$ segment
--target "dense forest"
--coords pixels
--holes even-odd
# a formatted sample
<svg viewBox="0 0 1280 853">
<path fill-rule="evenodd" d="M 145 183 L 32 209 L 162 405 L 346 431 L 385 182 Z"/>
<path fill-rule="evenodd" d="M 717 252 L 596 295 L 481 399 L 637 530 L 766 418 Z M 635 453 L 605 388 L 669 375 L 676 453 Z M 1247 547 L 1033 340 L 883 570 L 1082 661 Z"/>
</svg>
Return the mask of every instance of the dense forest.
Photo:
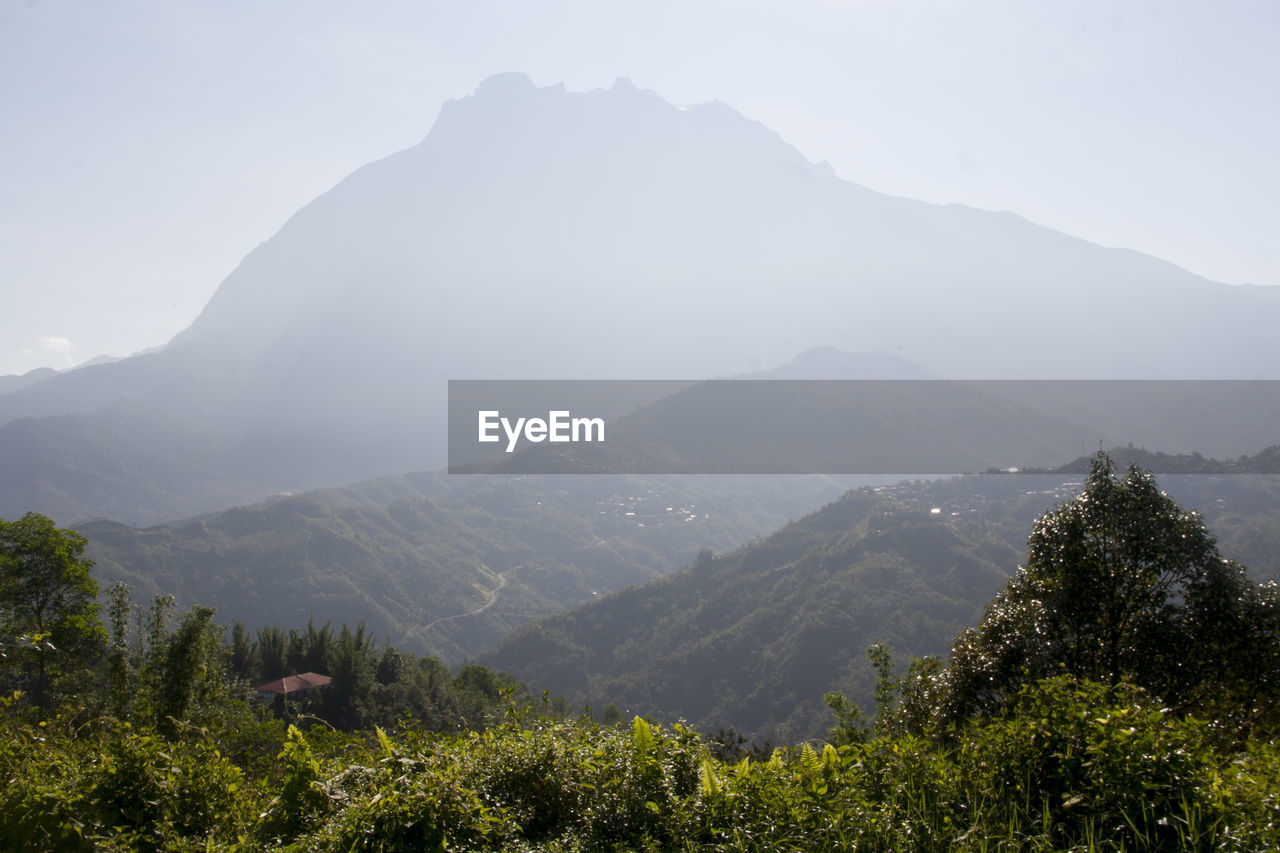
<svg viewBox="0 0 1280 853">
<path fill-rule="evenodd" d="M 412 474 L 273 499 L 171 524 L 139 529 L 105 519 L 78 524 L 99 581 L 124 580 L 134 588 L 141 604 L 153 594 L 173 594 L 182 605 L 214 605 L 224 620 L 242 620 L 252 630 L 275 624 L 301 625 L 309 621 L 366 622 L 370 631 L 405 650 L 459 662 L 479 653 L 528 620 L 566 610 L 623 587 L 642 584 L 687 565 L 703 547 L 727 548 L 774 529 L 788 518 L 838 495 L 840 488 L 816 478 L 726 488 L 711 478 L 490 478 L 454 481 L 435 474 Z"/>
<path fill-rule="evenodd" d="M 1222 556 L 1202 517 L 1179 506 L 1136 465 L 1122 475 L 1100 455 L 1074 495 L 1035 518 L 1024 562 L 944 655 L 895 664 L 885 646 L 873 645 L 863 666 L 874 680 L 874 714 L 834 691 L 823 697 L 832 714 L 825 735 L 773 748 L 746 742 L 732 732 L 700 733 L 686 724 L 573 706 L 485 667 L 448 668 L 377 642 L 364 626 L 220 627 L 211 608 L 176 609 L 163 594 L 139 610 L 122 584 L 98 590 L 79 535 L 35 514 L 0 524 L 0 625 L 2 636 L 0 723 L 0 843 L 6 849 L 239 849 L 706 850 L 1275 849 L 1280 842 L 1280 593 Z M 256 680 L 322 668 L 332 681 L 305 693 L 251 699 Z"/>
<path fill-rule="evenodd" d="M 820 697 L 837 690 L 867 708 L 874 700 L 875 677 L 861 659 L 861 650 L 882 643 L 904 658 L 944 654 L 958 633 L 981 618 L 983 610 L 1026 553 L 1027 537 L 1036 517 L 1078 492 L 1092 462 L 1086 457 L 1051 473 L 982 475 L 886 485 L 854 491 L 766 536 L 719 556 L 706 551 L 687 569 L 645 586 L 621 591 L 584 607 L 523 626 L 476 660 L 566 696 L 573 704 L 618 705 L 624 712 L 670 720 L 683 718 L 705 731 L 733 728 L 751 739 L 785 742 L 822 735 L 829 717 Z M 1125 449 L 1114 455 L 1173 471 L 1208 471 L 1163 475 L 1160 483 L 1187 506 L 1203 509 L 1226 553 L 1247 566 L 1256 580 L 1280 577 L 1280 478 L 1255 472 L 1274 463 L 1274 451 L 1229 463 Z"/>
</svg>

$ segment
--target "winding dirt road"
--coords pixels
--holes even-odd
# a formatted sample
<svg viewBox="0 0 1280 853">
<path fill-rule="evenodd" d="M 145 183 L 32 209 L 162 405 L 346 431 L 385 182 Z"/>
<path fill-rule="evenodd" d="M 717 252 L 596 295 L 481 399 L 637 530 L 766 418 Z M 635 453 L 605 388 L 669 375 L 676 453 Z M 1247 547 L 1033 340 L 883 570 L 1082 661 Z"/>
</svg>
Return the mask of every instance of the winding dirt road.
<svg viewBox="0 0 1280 853">
<path fill-rule="evenodd" d="M 439 623 L 473 615 L 483 612 L 495 603 L 498 597 L 498 593 L 507 585 L 507 579 L 508 571 L 500 571 L 498 575 L 499 584 L 491 590 L 486 591 L 487 601 L 477 608 L 461 613 L 439 617 L 426 625 L 420 630 L 427 631 Z"/>
</svg>

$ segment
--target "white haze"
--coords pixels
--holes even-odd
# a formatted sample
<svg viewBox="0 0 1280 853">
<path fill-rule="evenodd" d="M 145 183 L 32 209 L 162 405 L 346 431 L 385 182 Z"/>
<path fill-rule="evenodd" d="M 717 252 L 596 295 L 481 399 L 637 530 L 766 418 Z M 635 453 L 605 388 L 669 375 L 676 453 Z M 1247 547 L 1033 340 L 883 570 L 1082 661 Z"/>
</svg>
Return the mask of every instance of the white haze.
<svg viewBox="0 0 1280 853">
<path fill-rule="evenodd" d="M 275 232 L 292 213 L 361 165 L 418 143 L 447 99 L 464 97 L 494 71 L 525 70 L 540 87 L 562 82 L 575 92 L 608 87 L 621 75 L 677 104 L 719 99 L 778 133 L 811 161 L 828 161 L 841 177 L 890 194 L 1005 211 L 1104 245 L 1132 247 L 1217 281 L 1280 285 L 1280 171 L 1274 163 L 1280 66 L 1275 57 L 1280 7 L 1268 2 L 1221 4 L 1102 2 L 1064 4 L 732 3 L 249 3 L 137 2 L 90 4 L 4 1 L 0 10 L 0 343 L 0 375 L 157 346 L 188 325 L 243 256 Z M 601 294 L 628 311 L 636 295 Z M 791 354 L 779 340 L 762 357 Z"/>
</svg>

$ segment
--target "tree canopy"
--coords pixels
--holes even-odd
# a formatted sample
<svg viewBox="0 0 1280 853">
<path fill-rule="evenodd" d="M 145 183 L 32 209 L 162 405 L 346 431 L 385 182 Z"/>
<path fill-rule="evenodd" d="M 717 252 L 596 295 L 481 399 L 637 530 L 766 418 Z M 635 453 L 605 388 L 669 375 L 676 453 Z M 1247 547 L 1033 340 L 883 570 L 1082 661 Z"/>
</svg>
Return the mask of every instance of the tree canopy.
<svg viewBox="0 0 1280 853">
<path fill-rule="evenodd" d="M 1126 680 L 1154 692 L 1175 709 L 1231 709 L 1249 719 L 1275 716 L 1277 679 L 1277 598 L 1273 588 L 1250 582 L 1241 566 L 1223 558 L 1199 515 L 1182 508 L 1159 489 L 1152 474 L 1134 465 L 1119 477 L 1109 456 L 1099 453 L 1078 497 L 1040 516 L 1030 534 L 1027 559 L 990 605 L 980 626 L 962 633 L 953 646 L 951 668 L 944 674 L 946 715 L 954 719 L 992 709 L 1021 684 L 1061 674 L 1114 685 Z"/>
<path fill-rule="evenodd" d="M 21 520 L 9 522 L 0 519 L 0 641 L 5 659 L 2 676 L 8 686 L 28 690 L 35 704 L 45 704 L 58 680 L 81 669 L 105 643 L 105 631 L 98 617 L 97 584 L 89 573 L 93 562 L 82 555 L 87 540 L 71 530 L 57 528 L 51 519 L 36 513 L 27 513 Z"/>
</svg>

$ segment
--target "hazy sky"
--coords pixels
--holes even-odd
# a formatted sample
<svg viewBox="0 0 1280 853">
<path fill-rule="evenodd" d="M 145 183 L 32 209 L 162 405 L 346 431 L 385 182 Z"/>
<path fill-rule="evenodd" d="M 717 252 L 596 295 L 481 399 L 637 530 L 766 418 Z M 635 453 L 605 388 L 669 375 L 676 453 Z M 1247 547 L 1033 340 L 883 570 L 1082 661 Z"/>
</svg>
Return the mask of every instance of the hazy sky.
<svg viewBox="0 0 1280 853">
<path fill-rule="evenodd" d="M 564 82 L 571 91 L 607 87 L 621 75 L 677 104 L 719 99 L 772 128 L 812 159 L 829 161 L 840 176 L 886 193 L 1013 212 L 1100 244 L 1136 248 L 1222 282 L 1280 285 L 1280 50 L 1280 2 L 877 2 L 606 2 L 330 2 L 0 1 L 0 374 L 77 363 L 102 353 L 121 355 L 161 344 L 191 321 L 237 262 L 304 204 L 361 165 L 419 142 L 446 99 L 466 96 L 490 73 L 521 69 L 541 86 Z"/>
</svg>

